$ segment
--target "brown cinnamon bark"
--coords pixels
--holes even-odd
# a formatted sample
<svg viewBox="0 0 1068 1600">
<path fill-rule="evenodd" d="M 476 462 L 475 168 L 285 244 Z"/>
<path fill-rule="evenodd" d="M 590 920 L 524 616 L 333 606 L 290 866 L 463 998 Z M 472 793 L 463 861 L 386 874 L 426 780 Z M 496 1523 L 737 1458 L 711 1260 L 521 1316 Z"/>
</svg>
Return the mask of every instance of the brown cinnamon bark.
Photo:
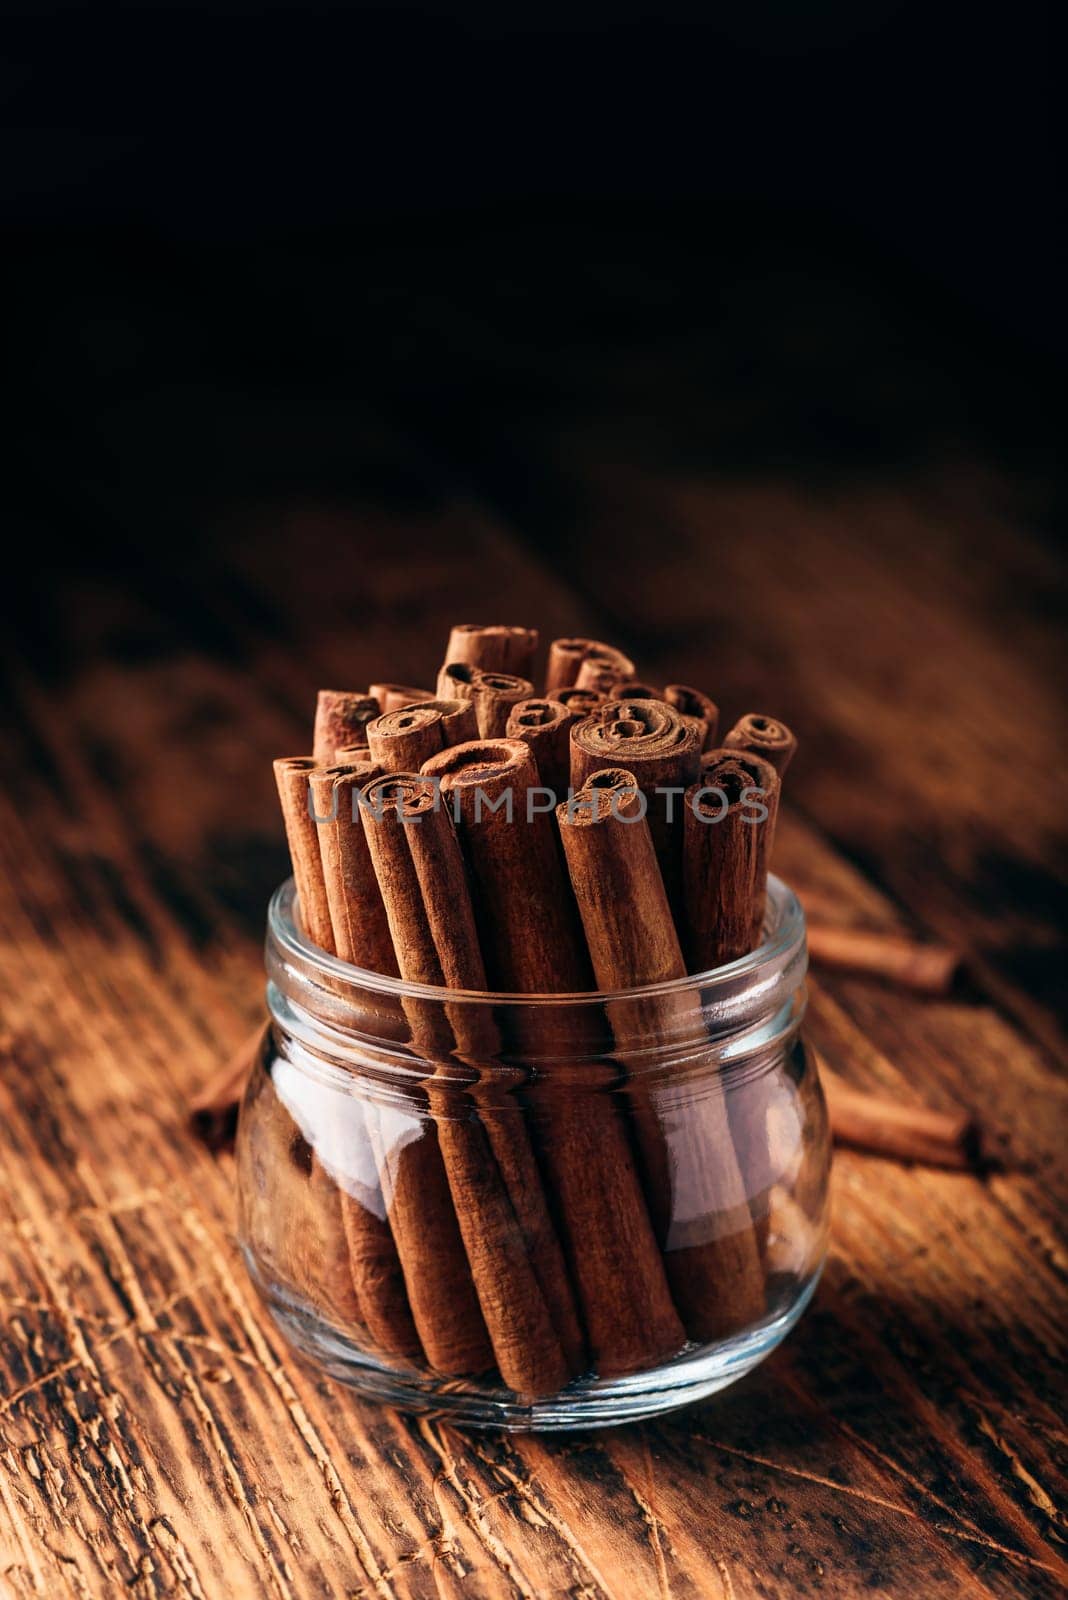
<svg viewBox="0 0 1068 1600">
<path fill-rule="evenodd" d="M 662 702 L 622 699 L 606 703 L 572 729 L 571 785 L 579 791 L 599 769 L 622 766 L 633 772 L 647 801 L 649 825 L 673 915 L 679 919 L 682 903 L 682 792 L 699 776 L 700 758 L 698 732 L 675 709 Z"/>
<path fill-rule="evenodd" d="M 462 701 L 473 701 L 475 680 L 478 672 L 477 668 L 465 662 L 447 662 L 440 669 L 437 677 L 436 692 L 439 699 L 452 699 Z"/>
<path fill-rule="evenodd" d="M 832 1132 L 836 1142 L 898 1160 L 965 1170 L 981 1164 L 981 1134 L 976 1120 L 964 1111 L 943 1112 L 859 1090 L 838 1076 L 821 1059 L 820 1076 L 826 1098 Z"/>
<path fill-rule="evenodd" d="M 580 713 L 569 709 L 557 701 L 541 698 L 525 698 L 512 706 L 505 731 L 506 737 L 523 740 L 530 748 L 534 756 L 541 784 L 552 792 L 558 802 L 566 798 L 570 779 L 570 734 L 572 726 L 580 719 Z"/>
<path fill-rule="evenodd" d="M 561 1247 L 553 1230 L 524 1121 L 502 1083 L 504 1068 L 489 1065 L 498 1046 L 490 1009 L 458 1000 L 450 1006 L 409 997 L 406 1003 L 414 1041 L 436 1069 L 425 1086 L 470 1271 L 501 1374 L 511 1388 L 527 1397 L 553 1393 L 584 1368 L 583 1342 Z M 484 991 L 487 985 L 460 847 L 450 818 L 433 781 L 407 773 L 369 786 L 366 827 L 404 979 L 456 990 Z"/>
<path fill-rule="evenodd" d="M 592 690 L 576 688 L 572 686 L 553 691 L 548 697 L 563 705 L 567 710 L 575 712 L 581 718 L 589 715 L 602 705 L 606 697 Z"/>
<path fill-rule="evenodd" d="M 310 775 L 323 876 L 330 917 L 334 950 L 344 962 L 389 976 L 398 976 L 398 966 L 384 906 L 369 853 L 359 800 L 360 790 L 380 769 L 337 767 L 317 769 Z"/>
<path fill-rule="evenodd" d="M 336 759 L 334 765 L 358 771 L 366 771 L 369 777 L 372 770 L 379 765 L 375 760 L 366 744 L 341 747 L 337 752 Z"/>
<path fill-rule="evenodd" d="M 362 786 L 370 780 L 366 772 L 337 767 L 313 772 L 311 782 L 316 814 L 323 870 L 338 955 L 355 966 L 390 976 L 400 975 L 386 914 L 370 855 L 359 797 Z M 364 1320 L 376 1345 L 384 1355 L 416 1360 L 424 1352 L 412 1316 L 396 1244 L 388 1220 L 342 1188 L 337 1191 L 351 1275 Z M 379 1148 L 378 1111 L 366 1092 L 352 1099 L 348 1108 L 353 1138 L 364 1140 L 375 1158 Z"/>
<path fill-rule="evenodd" d="M 448 746 L 478 738 L 478 725 L 473 702 L 458 700 L 429 700 L 385 714 L 368 726 L 368 740 L 372 755 L 386 772 L 417 771 L 424 761 Z"/>
<path fill-rule="evenodd" d="M 528 678 L 538 643 L 538 631 L 518 626 L 462 624 L 452 627 L 445 654 L 445 664 L 462 662 L 487 672 L 500 672 Z"/>
<path fill-rule="evenodd" d="M 364 732 L 368 723 L 380 714 L 379 702 L 376 697 L 348 691 L 319 690 L 315 720 L 313 754 L 317 763 L 324 766 L 333 765 L 337 760 L 337 752 L 341 747 L 366 743 Z"/>
<path fill-rule="evenodd" d="M 781 777 L 785 772 L 797 748 L 797 739 L 785 723 L 759 713 L 750 713 L 740 719 L 723 739 L 724 748 L 749 752 L 770 762 Z"/>
<path fill-rule="evenodd" d="M 538 1151 L 564 1241 L 596 1370 L 603 1376 L 623 1374 L 652 1364 L 678 1351 L 685 1335 L 674 1307 L 621 1115 L 607 1089 L 615 1070 L 592 1054 L 582 1061 L 582 1013 L 566 1017 L 532 1005 L 514 1020 L 517 1047 L 538 1061 L 538 1082 L 529 1092 Z M 592 973 L 562 866 L 553 820 L 543 811 L 528 812 L 527 792 L 538 786 L 535 760 L 524 742 L 504 740 L 457 746 L 426 763 L 425 775 L 437 780 L 453 811 L 470 874 L 479 941 L 490 987 L 509 993 L 541 994 L 589 990 Z"/>
<path fill-rule="evenodd" d="M 317 826 L 309 811 L 309 777 L 318 766 L 313 757 L 276 758 L 273 765 L 299 902 L 299 920 L 304 933 L 311 942 L 330 953 L 337 953 L 321 862 Z"/>
<path fill-rule="evenodd" d="M 545 686 L 546 697 L 556 697 L 556 690 L 576 686 L 583 662 L 592 657 L 596 665 L 593 670 L 600 670 L 607 666 L 613 668 L 616 678 L 634 677 L 634 664 L 621 652 L 599 641 L 583 638 L 556 639 L 550 644 Z"/>
<path fill-rule="evenodd" d="M 949 991 L 962 960 L 961 951 L 939 944 L 922 943 L 899 935 L 810 921 L 806 924 L 808 951 L 813 962 L 833 970 L 876 976 L 903 987 L 931 995 L 944 995 Z"/>
<path fill-rule="evenodd" d="M 705 971 L 740 958 L 760 943 L 763 925 L 768 862 L 778 810 L 779 778 L 771 764 L 741 751 L 719 749 L 702 760 L 700 780 L 685 794 L 683 813 L 684 855 L 683 946 L 691 973 Z"/>
<path fill-rule="evenodd" d="M 719 709 L 715 702 L 699 690 L 687 685 L 668 684 L 663 691 L 663 698 L 685 716 L 697 719 L 704 723 L 704 734 L 701 748 L 706 751 L 715 747 L 719 724 Z"/>
<path fill-rule="evenodd" d="M 503 737 L 512 707 L 533 695 L 533 684 L 527 679 L 501 673 L 476 672 L 472 683 L 473 697 L 480 738 L 484 740 Z"/>
<path fill-rule="evenodd" d="M 632 1088 L 631 1104 L 653 1218 L 662 1247 L 672 1294 L 690 1337 L 700 1341 L 723 1336 L 760 1319 L 765 1309 L 763 1274 L 746 1192 L 718 1083 L 707 1083 L 702 1096 L 691 1081 L 681 1099 L 670 1084 L 650 1088 L 640 1081 Z M 610 992 L 685 978 L 686 970 L 635 776 L 625 769 L 603 769 L 557 813 L 564 850 L 599 989 Z M 638 1058 L 648 1080 L 650 1047 L 692 1060 L 706 1041 L 703 1019 L 692 992 L 610 999 L 608 1009 L 619 1059 Z"/>
<path fill-rule="evenodd" d="M 379 683 L 370 685 L 369 694 L 378 700 L 381 715 L 398 709 L 433 698 L 433 690 L 391 683 Z"/>
<path fill-rule="evenodd" d="M 631 680 L 636 676 L 634 662 L 617 648 L 594 641 L 589 641 L 575 680 L 576 686 L 582 688 L 590 687 L 605 692 L 614 684 Z"/>
</svg>

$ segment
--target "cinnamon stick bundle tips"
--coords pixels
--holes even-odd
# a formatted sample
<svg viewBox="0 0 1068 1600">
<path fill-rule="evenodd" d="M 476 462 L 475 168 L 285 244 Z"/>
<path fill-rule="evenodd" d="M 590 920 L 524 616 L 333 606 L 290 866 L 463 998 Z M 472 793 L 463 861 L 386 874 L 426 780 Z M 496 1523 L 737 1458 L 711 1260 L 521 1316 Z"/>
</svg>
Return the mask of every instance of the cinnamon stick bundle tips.
<svg viewBox="0 0 1068 1600">
<path fill-rule="evenodd" d="M 557 639 L 550 644 L 545 686 L 546 697 L 555 696 L 555 691 L 574 686 L 585 688 L 587 684 L 579 682 L 581 669 L 588 660 L 591 664 L 590 673 L 611 670 L 615 679 L 629 679 L 635 676 L 634 663 L 619 650 L 595 640 L 579 638 Z"/>
<path fill-rule="evenodd" d="M 464 662 L 453 662 L 443 666 L 438 678 L 438 697 L 470 702 L 474 705 L 480 739 L 503 737 L 511 706 L 533 695 L 533 685 L 529 680 L 503 673 L 485 672 Z"/>
<path fill-rule="evenodd" d="M 702 763 L 700 780 L 685 794 L 683 816 L 684 947 L 691 972 L 704 971 L 740 958 L 756 947 L 762 935 L 768 861 L 778 806 L 779 778 L 771 764 L 746 753 L 724 749 L 711 753 Z"/>
<path fill-rule="evenodd" d="M 807 920 L 807 947 L 813 962 L 833 970 L 875 976 L 928 995 L 943 995 L 949 992 L 962 960 L 961 951 L 944 945 L 923 943 L 899 935 Z"/>
<path fill-rule="evenodd" d="M 379 702 L 381 715 L 420 702 L 433 698 L 433 692 L 428 689 L 390 683 L 378 683 L 370 685 L 369 694 Z"/>
<path fill-rule="evenodd" d="M 485 1065 L 493 1048 L 491 1015 L 483 1008 L 458 1003 L 445 1009 L 462 1061 L 472 1068 L 467 1096 L 456 1086 L 457 1068 L 437 1010 L 413 999 L 407 1003 L 414 1038 L 429 1058 L 443 1061 L 440 1076 L 427 1079 L 428 1101 L 471 1274 L 502 1378 L 515 1391 L 528 1397 L 555 1392 L 584 1367 L 583 1342 L 561 1248 L 552 1226 L 525 1124 L 498 1085 L 504 1070 Z M 451 820 L 431 779 L 402 773 L 373 784 L 368 791 L 367 833 L 405 980 L 462 990 L 485 990 L 486 980 L 461 852 Z M 415 1218 L 400 1217 L 399 1230 L 408 1250 L 415 1244 L 440 1256 L 441 1246 Z M 397 1159 L 414 1161 L 406 1146 Z M 424 1261 L 416 1276 L 426 1278 L 429 1269 Z M 464 1107 L 469 1094 L 477 1115 Z M 435 1276 L 432 1291 L 442 1286 Z"/>
<path fill-rule="evenodd" d="M 781 777 L 785 772 L 797 748 L 797 739 L 785 723 L 759 713 L 751 713 L 741 718 L 722 740 L 725 748 L 749 752 L 770 762 Z"/>
<path fill-rule="evenodd" d="M 342 747 L 366 743 L 364 732 L 368 723 L 380 714 L 379 700 L 373 696 L 344 691 L 320 690 L 318 694 L 314 731 L 313 755 L 319 765 L 332 765 L 337 759 L 337 752 Z"/>
<path fill-rule="evenodd" d="M 551 699 L 527 698 L 512 704 L 505 731 L 506 738 L 523 740 L 533 753 L 542 785 L 551 790 L 558 800 L 566 797 L 570 779 L 570 735 L 572 726 L 580 719 L 580 714 Z"/>
<path fill-rule="evenodd" d="M 445 663 L 466 663 L 485 672 L 498 672 L 521 677 L 529 677 L 538 642 L 538 631 L 518 626 L 462 624 L 452 627 L 446 650 Z"/>
<path fill-rule="evenodd" d="M 469 741 L 478 737 L 478 725 L 473 702 L 460 700 L 427 700 L 383 715 L 368 726 L 368 740 L 372 756 L 387 772 L 416 771 L 426 759 L 452 744 Z"/>
<path fill-rule="evenodd" d="M 687 685 L 668 684 L 663 691 L 663 698 L 684 716 L 693 718 L 703 724 L 702 749 L 706 751 L 715 747 L 719 723 L 719 709 L 716 703 L 701 691 Z"/>
<path fill-rule="evenodd" d="M 309 809 L 310 775 L 318 767 L 313 757 L 276 758 L 273 765 L 299 902 L 299 915 L 304 934 L 314 944 L 333 955 L 336 949 L 320 854 L 317 827 Z"/>
</svg>

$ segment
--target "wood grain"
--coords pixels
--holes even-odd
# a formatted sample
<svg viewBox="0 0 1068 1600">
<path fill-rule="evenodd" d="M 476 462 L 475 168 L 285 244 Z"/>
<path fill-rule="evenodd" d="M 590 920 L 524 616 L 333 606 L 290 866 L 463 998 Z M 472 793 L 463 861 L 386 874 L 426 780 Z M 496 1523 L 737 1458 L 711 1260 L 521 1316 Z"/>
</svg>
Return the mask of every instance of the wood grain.
<svg viewBox="0 0 1068 1600">
<path fill-rule="evenodd" d="M 0 1590 L 15 1597 L 159 1596 L 600 1597 L 857 1595 L 1055 1596 L 1067 1581 L 1058 1385 L 1066 1312 L 1061 1216 L 1065 1090 L 1055 1072 L 1059 1019 L 1013 953 L 1022 938 L 1053 948 L 1048 906 L 990 897 L 994 853 L 1020 883 L 1053 879 L 1059 797 L 1021 778 L 1055 730 L 1046 637 L 1020 620 L 1009 639 L 989 626 L 999 571 L 1036 586 L 1048 580 L 1047 552 L 989 513 L 964 565 L 962 514 L 922 487 L 815 505 L 799 493 L 604 471 L 562 433 L 540 466 L 583 490 L 588 543 L 571 547 L 565 580 L 502 519 L 447 498 L 416 506 L 388 496 L 215 512 L 188 583 L 148 562 L 90 588 L 41 592 L 9 642 L 0 843 L 0 1260 Z M 782 714 L 801 734 L 777 846 L 779 869 L 862 923 L 947 937 L 967 951 L 969 982 L 948 1000 L 929 1001 L 857 979 L 824 977 L 813 989 L 810 1033 L 829 1060 L 855 1082 L 975 1109 L 1004 1136 L 1008 1170 L 990 1177 L 905 1169 L 846 1152 L 836 1159 L 832 1256 L 814 1307 L 782 1351 L 733 1391 L 659 1424 L 549 1440 L 470 1435 L 364 1404 L 298 1365 L 257 1305 L 233 1243 L 232 1161 L 207 1155 L 186 1132 L 187 1099 L 257 1019 L 263 907 L 285 861 L 269 759 L 305 741 L 318 685 L 432 677 L 451 621 L 481 613 L 538 624 L 543 635 L 617 638 L 649 675 L 699 683 L 733 715 L 757 705 Z M 622 515 L 671 530 L 655 566 L 617 536 Z M 600 529 L 617 528 L 611 561 L 601 560 Z M 339 582 L 338 549 L 359 552 Z M 871 538 L 843 539 L 860 517 Z M 996 755 L 1001 796 L 985 781 Z M 472 572 L 490 599 L 472 603 Z"/>
</svg>

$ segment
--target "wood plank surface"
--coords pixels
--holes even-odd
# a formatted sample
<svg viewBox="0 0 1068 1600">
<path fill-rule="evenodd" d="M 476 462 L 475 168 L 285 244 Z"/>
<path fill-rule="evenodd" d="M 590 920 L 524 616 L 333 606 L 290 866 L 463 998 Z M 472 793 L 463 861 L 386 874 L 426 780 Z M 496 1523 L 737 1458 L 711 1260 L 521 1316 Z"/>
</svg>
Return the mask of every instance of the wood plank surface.
<svg viewBox="0 0 1068 1600">
<path fill-rule="evenodd" d="M 30 542 L 68 516 L 107 524 L 107 560 L 71 545 L 61 579 L 40 575 L 11 608 L 4 641 L 5 715 L 0 823 L 0 1592 L 26 1596 L 545 1597 L 595 1600 L 821 1595 L 1055 1596 L 1067 1585 L 1062 1380 L 1064 1354 L 1063 797 L 1047 771 L 1063 741 L 1053 604 L 1065 579 L 1021 492 L 982 463 L 956 461 L 817 486 L 798 475 L 727 474 L 623 416 L 640 379 L 640 351 L 620 368 L 618 412 L 587 416 L 579 354 L 553 424 L 507 411 L 487 418 L 477 473 L 450 431 L 410 406 L 401 432 L 355 414 L 316 446 L 347 469 L 328 494 L 264 474 L 262 498 L 157 486 L 180 451 L 121 379 L 94 412 L 102 460 L 130 441 L 125 471 L 91 471 L 92 444 L 68 445 L 71 481 L 51 480 L 26 433 L 36 492 L 17 534 Z M 705 685 L 731 718 L 749 709 L 781 713 L 799 732 L 777 867 L 860 923 L 950 938 L 966 951 L 965 977 L 945 1000 L 923 1000 L 866 980 L 816 976 L 809 1036 L 852 1081 L 975 1111 L 998 1136 L 1005 1165 L 985 1177 L 907 1168 L 846 1151 L 835 1159 L 832 1255 L 814 1305 L 781 1351 L 728 1393 L 654 1424 L 548 1439 L 468 1433 L 366 1404 L 297 1364 L 257 1303 L 235 1249 L 232 1158 L 209 1156 L 186 1131 L 187 1101 L 260 1012 L 265 899 L 285 870 L 269 760 L 305 749 L 316 687 L 385 677 L 430 683 L 451 621 L 500 619 L 617 639 L 647 675 Z M 242 452 L 268 462 L 276 429 L 267 404 Z"/>
</svg>

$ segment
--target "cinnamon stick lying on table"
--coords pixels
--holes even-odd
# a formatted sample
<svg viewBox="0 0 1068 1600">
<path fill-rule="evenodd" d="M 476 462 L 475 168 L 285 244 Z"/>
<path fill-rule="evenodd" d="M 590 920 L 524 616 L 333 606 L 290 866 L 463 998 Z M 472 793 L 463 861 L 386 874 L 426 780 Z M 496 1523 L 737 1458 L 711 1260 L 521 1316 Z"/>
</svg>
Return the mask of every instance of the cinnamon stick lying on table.
<svg viewBox="0 0 1068 1600">
<path fill-rule="evenodd" d="M 820 1073 L 834 1139 L 841 1144 L 904 1161 L 963 1170 L 981 1165 L 981 1132 L 975 1119 L 964 1111 L 944 1112 L 856 1089 L 829 1069 L 821 1056 Z"/>
<path fill-rule="evenodd" d="M 433 690 L 391 683 L 377 683 L 370 686 L 369 695 L 378 701 L 381 715 L 412 704 L 433 698 Z"/>
<path fill-rule="evenodd" d="M 423 1214 L 409 1216 L 398 1200 L 409 1200 L 402 1181 L 397 1187 L 392 1215 L 409 1279 L 413 1310 L 429 1351 L 454 1298 L 453 1207 L 483 1317 L 503 1379 L 518 1394 L 532 1397 L 554 1392 L 584 1369 L 583 1342 L 561 1247 L 552 1226 L 526 1126 L 514 1101 L 494 1083 L 504 1072 L 489 1065 L 498 1046 L 491 1010 L 459 1001 L 451 1006 L 409 997 L 405 1003 L 415 1044 L 426 1055 L 430 1074 L 425 1085 L 434 1126 L 424 1129 L 419 1145 L 436 1136 L 451 1194 L 451 1205 L 434 1204 L 426 1215 L 427 1187 L 424 1179 L 415 1196 Z M 399 774 L 373 783 L 366 792 L 365 826 L 404 979 L 456 990 L 485 990 L 487 986 L 462 855 L 453 824 L 432 780 L 411 774 Z M 408 1143 L 395 1159 L 422 1168 L 428 1156 Z M 470 1069 L 465 1094 L 458 1062 Z"/>
<path fill-rule="evenodd" d="M 781 777 L 785 772 L 797 749 L 797 740 L 791 730 L 782 722 L 759 713 L 751 713 L 741 718 L 723 739 L 723 747 L 750 752 L 770 762 Z"/>
<path fill-rule="evenodd" d="M 706 751 L 715 747 L 719 723 L 719 709 L 715 702 L 699 690 L 687 685 L 669 684 L 664 687 L 663 698 L 683 715 L 704 723 L 704 733 L 701 748 Z"/>
<path fill-rule="evenodd" d="M 594 1056 L 580 1064 L 582 1013 L 564 1017 L 533 1005 L 515 1016 L 516 1047 L 539 1064 L 537 1081 L 528 1091 L 540 1161 L 546 1172 L 596 1371 L 602 1376 L 618 1375 L 650 1365 L 680 1349 L 686 1336 L 671 1300 L 664 1268 L 620 1113 L 606 1089 L 615 1070 Z M 436 780 L 454 815 L 469 870 L 478 935 L 489 983 L 495 991 L 537 994 L 588 991 L 594 981 L 573 901 L 564 875 L 554 823 L 544 811 L 527 812 L 527 795 L 539 783 L 533 755 L 522 741 L 502 740 L 458 746 L 428 761 L 423 774 Z"/>
<path fill-rule="evenodd" d="M 380 714 L 379 701 L 372 696 L 346 691 L 320 690 L 318 694 L 314 728 L 313 754 L 316 761 L 323 766 L 336 763 L 338 750 L 342 747 L 367 743 L 363 733 L 368 723 Z"/>
<path fill-rule="evenodd" d="M 673 916 L 679 917 L 682 904 L 682 821 L 680 813 L 683 792 L 697 779 L 700 768 L 700 742 L 695 726 L 687 723 L 679 712 L 665 703 L 624 699 L 607 702 L 572 729 L 571 784 L 577 792 L 600 768 L 623 767 L 633 772 L 647 803 L 648 822 Z"/>
<path fill-rule="evenodd" d="M 386 772 L 417 771 L 424 761 L 448 746 L 478 738 L 478 725 L 473 702 L 464 700 L 427 700 L 383 715 L 368 726 L 368 740 L 371 753 Z"/>
<path fill-rule="evenodd" d="M 251 1071 L 263 1048 L 268 1024 L 261 1021 L 207 1081 L 190 1103 L 189 1111 L 193 1130 L 211 1151 L 220 1151 L 232 1145 L 236 1131 L 238 1108 Z"/>
<path fill-rule="evenodd" d="M 702 759 L 700 780 L 685 794 L 683 810 L 683 944 L 690 972 L 701 972 L 741 958 L 759 944 L 763 926 L 768 862 L 777 815 L 780 785 L 777 773 L 770 763 L 741 751 L 721 749 Z"/>
<path fill-rule="evenodd" d="M 310 941 L 332 955 L 336 950 L 321 861 L 317 827 L 309 810 L 309 777 L 319 764 L 311 757 L 277 758 L 273 764 L 299 903 L 299 918 L 303 930 Z"/>
<path fill-rule="evenodd" d="M 538 631 L 518 626 L 462 624 L 452 627 L 445 653 L 445 663 L 463 662 L 484 671 L 504 673 L 528 678 L 538 643 Z"/>
<path fill-rule="evenodd" d="M 669 1086 L 648 1094 L 638 1088 L 631 1101 L 653 1218 L 662 1248 L 673 1233 L 679 1241 L 664 1257 L 671 1293 L 691 1339 L 718 1338 L 762 1317 L 765 1307 L 763 1271 L 745 1186 L 731 1137 L 724 1096 L 715 1084 L 698 1100 L 691 1082 L 679 1097 Z M 610 992 L 686 977 L 685 965 L 634 775 L 625 769 L 603 769 L 556 812 L 561 838 L 599 989 Z M 625 1061 L 629 1050 L 640 1060 L 653 1041 L 662 1052 L 672 1044 L 691 1058 L 706 1038 L 702 1016 L 692 994 L 612 999 L 607 1005 L 619 1057 Z"/>
<path fill-rule="evenodd" d="M 580 713 L 569 709 L 558 701 L 542 698 L 525 698 L 511 707 L 505 732 L 507 738 L 521 739 L 528 745 L 534 755 L 541 784 L 552 792 L 558 801 L 566 798 L 570 779 L 570 735 L 572 726 L 580 719 Z"/>
<path fill-rule="evenodd" d="M 900 935 L 810 921 L 807 925 L 807 942 L 809 954 L 814 963 L 842 972 L 872 975 L 928 995 L 944 995 L 949 991 L 962 960 L 961 952 L 945 945 L 915 941 Z"/>
</svg>

